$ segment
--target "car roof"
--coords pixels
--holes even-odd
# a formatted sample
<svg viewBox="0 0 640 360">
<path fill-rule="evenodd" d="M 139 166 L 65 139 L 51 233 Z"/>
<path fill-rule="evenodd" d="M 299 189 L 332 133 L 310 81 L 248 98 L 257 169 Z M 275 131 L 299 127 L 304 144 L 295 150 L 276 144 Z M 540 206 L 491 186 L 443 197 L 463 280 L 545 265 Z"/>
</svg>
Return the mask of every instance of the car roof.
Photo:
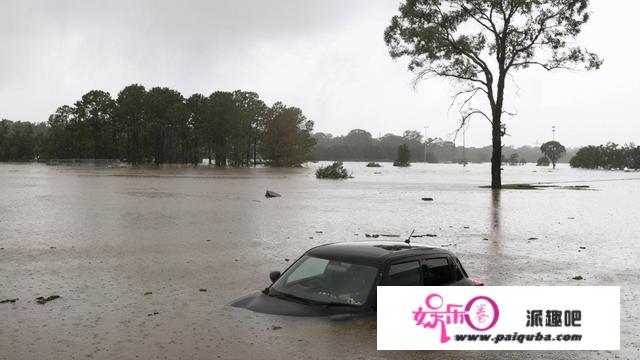
<svg viewBox="0 0 640 360">
<path fill-rule="evenodd" d="M 320 245 L 309 250 L 305 253 L 311 256 L 348 262 L 378 266 L 388 260 L 406 258 L 416 255 L 421 255 L 440 254 L 453 255 L 450 251 L 437 247 L 428 246 L 423 244 L 415 243 L 406 244 L 404 241 L 359 241 L 357 242 L 343 242 Z"/>
</svg>

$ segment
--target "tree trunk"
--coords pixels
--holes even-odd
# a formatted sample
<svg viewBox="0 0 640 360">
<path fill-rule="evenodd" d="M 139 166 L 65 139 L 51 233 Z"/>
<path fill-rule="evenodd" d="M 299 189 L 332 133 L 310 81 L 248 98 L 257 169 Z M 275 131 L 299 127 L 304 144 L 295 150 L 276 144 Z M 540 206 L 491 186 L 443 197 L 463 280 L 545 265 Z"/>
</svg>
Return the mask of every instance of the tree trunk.
<svg viewBox="0 0 640 360">
<path fill-rule="evenodd" d="M 492 176 L 491 189 L 500 189 L 502 184 L 501 179 L 502 153 L 502 143 L 501 141 L 503 134 L 501 119 L 503 108 L 504 92 L 506 73 L 504 69 L 504 59 L 498 59 L 500 70 L 496 90 L 496 100 L 492 107 L 492 147 L 491 172 Z"/>
<path fill-rule="evenodd" d="M 501 189 L 501 162 L 502 154 L 500 117 L 498 114 L 498 118 L 494 117 L 493 121 L 492 134 L 492 147 L 491 170 L 491 175 L 492 179 L 491 186 L 492 189 Z"/>
<path fill-rule="evenodd" d="M 253 158 L 254 162 L 253 166 L 256 167 L 257 165 L 257 135 L 254 136 L 253 151 Z"/>
</svg>

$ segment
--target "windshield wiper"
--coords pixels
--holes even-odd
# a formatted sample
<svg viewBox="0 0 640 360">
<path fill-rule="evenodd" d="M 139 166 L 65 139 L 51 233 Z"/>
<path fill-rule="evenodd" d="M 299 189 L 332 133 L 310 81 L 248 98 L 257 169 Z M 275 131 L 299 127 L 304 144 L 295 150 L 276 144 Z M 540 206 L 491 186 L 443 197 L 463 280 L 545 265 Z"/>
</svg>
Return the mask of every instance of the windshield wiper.
<svg viewBox="0 0 640 360">
<path fill-rule="evenodd" d="M 309 299 L 293 295 L 279 291 L 275 291 L 272 289 L 268 295 L 273 297 L 293 300 L 307 304 L 314 305 L 329 307 L 339 306 L 352 307 L 358 307 L 362 305 L 345 303 L 341 302 L 336 302 L 328 301 L 330 302 L 318 301 Z"/>
<path fill-rule="evenodd" d="M 328 307 L 337 306 L 355 307 L 359 307 L 360 305 L 346 303 L 340 302 L 320 302 L 317 304 Z"/>
</svg>

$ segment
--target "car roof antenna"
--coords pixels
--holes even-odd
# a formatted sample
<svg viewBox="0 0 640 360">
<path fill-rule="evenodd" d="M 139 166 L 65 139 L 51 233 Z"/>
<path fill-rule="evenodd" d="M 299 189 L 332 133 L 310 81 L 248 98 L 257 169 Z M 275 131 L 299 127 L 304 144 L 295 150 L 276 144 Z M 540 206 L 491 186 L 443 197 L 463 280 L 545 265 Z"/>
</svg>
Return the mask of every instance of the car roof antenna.
<svg viewBox="0 0 640 360">
<path fill-rule="evenodd" d="M 406 244 L 410 244 L 411 239 L 415 231 L 415 228 L 414 228 L 407 239 L 404 241 Z"/>
</svg>

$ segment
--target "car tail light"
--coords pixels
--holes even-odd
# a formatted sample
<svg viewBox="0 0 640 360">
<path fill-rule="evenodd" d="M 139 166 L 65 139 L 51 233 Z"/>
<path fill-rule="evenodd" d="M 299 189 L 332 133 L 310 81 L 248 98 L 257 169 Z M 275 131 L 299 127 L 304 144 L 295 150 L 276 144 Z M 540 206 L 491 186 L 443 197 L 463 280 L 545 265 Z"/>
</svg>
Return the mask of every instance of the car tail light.
<svg viewBox="0 0 640 360">
<path fill-rule="evenodd" d="M 484 282 L 480 280 L 473 280 L 475 286 L 484 286 Z"/>
</svg>

